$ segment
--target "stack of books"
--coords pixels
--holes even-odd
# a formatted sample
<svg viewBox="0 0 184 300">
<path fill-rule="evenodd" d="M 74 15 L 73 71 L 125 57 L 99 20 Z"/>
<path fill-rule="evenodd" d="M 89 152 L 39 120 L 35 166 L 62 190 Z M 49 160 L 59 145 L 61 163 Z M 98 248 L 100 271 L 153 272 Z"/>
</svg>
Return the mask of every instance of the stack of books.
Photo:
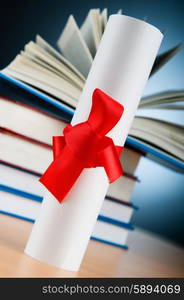
<svg viewBox="0 0 184 300">
<path fill-rule="evenodd" d="M 41 207 L 41 203 L 44 195 L 44 187 L 39 183 L 38 179 L 52 160 L 52 149 L 51 145 L 52 135 L 60 135 L 66 123 L 36 109 L 22 103 L 1 97 L 0 105 L 1 117 L 1 153 L 0 180 L 1 184 L 0 199 L 0 208 L 2 213 L 22 218 L 29 221 L 34 221 L 38 215 Z M 133 175 L 142 154 L 126 147 L 121 158 L 125 173 L 123 177 L 111 184 L 101 210 L 92 238 L 111 243 L 126 248 L 125 242 L 129 231 L 133 230 L 133 226 L 129 223 L 134 209 L 138 209 L 130 201 L 131 195 L 135 184 L 138 179 Z"/>
<path fill-rule="evenodd" d="M 9 66 L 2 70 L 0 76 L 2 80 L 1 84 L 2 88 L 0 103 L 1 153 L 0 180 L 1 184 L 0 197 L 0 207 L 1 213 L 9 215 L 33 222 L 39 214 L 45 190 L 38 180 L 52 160 L 52 154 L 51 143 L 53 135 L 61 135 L 63 129 L 72 117 L 101 38 L 107 22 L 107 10 L 91 9 L 80 29 L 73 16 L 70 16 L 57 44 L 62 53 L 57 51 L 39 36 L 36 37 L 36 42 L 29 42 L 24 49 Z M 126 241 L 128 234 L 133 228 L 130 219 L 136 206 L 131 203 L 131 197 L 135 184 L 138 180 L 135 175 L 135 171 L 142 155 L 147 155 L 168 165 L 180 171 L 184 169 L 184 145 L 182 141 L 183 127 L 177 124 L 143 116 L 136 116 L 123 152 L 120 158 L 125 172 L 123 177 L 111 184 L 105 199 L 92 235 L 93 239 L 127 249 Z M 139 110 L 144 109 L 183 109 L 184 91 L 175 91 L 149 96 L 141 101 Z M 157 57 L 151 73 L 155 72 L 182 48 L 179 45 Z M 6 97 L 11 95 L 11 99 Z"/>
</svg>

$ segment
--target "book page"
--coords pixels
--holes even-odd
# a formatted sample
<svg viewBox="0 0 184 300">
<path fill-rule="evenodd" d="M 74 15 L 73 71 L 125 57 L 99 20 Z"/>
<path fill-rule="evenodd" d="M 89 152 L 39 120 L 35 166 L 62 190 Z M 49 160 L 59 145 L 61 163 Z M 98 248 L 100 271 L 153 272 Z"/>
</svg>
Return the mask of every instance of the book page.
<svg viewBox="0 0 184 300">
<path fill-rule="evenodd" d="M 55 70 L 59 71 L 61 75 L 61 77 L 64 77 L 68 79 L 68 81 L 72 81 L 74 85 L 75 85 L 79 88 L 82 89 L 84 82 L 64 64 L 56 59 L 46 52 L 39 46 L 33 42 L 29 42 L 25 47 L 25 50 L 26 52 L 40 60 L 40 65 L 43 62 Z"/>
<path fill-rule="evenodd" d="M 139 105 L 139 108 L 146 108 L 157 107 L 162 108 L 163 105 L 164 109 L 167 105 L 167 104 L 173 106 L 170 104 L 175 103 L 175 104 L 177 108 L 177 103 L 180 104 L 179 103 L 184 101 L 184 90 L 178 90 L 172 91 L 172 90 L 170 91 L 165 91 L 151 95 L 144 97 L 141 101 Z M 178 108 L 179 110 L 179 106 L 178 105 Z"/>
<path fill-rule="evenodd" d="M 45 94 L 48 94 L 62 102 L 70 106 L 75 107 L 76 107 L 77 102 L 70 96 L 66 94 L 62 91 L 57 89 L 51 85 L 46 83 L 44 80 L 37 80 L 33 77 L 31 76 L 27 73 L 23 71 L 21 72 L 15 70 L 13 69 L 7 68 L 3 70 L 3 72 L 4 74 L 14 78 L 17 80 L 27 84 L 41 91 Z"/>
<path fill-rule="evenodd" d="M 99 46 L 102 35 L 102 16 L 99 9 L 95 9 L 94 11 L 93 9 L 94 26 L 93 24 L 94 28 L 95 39 L 96 47 L 97 49 L 98 47 Z"/>
<path fill-rule="evenodd" d="M 102 33 L 102 27 L 100 11 L 95 9 L 91 9 L 88 14 L 85 20 L 80 29 L 80 30 L 85 41 L 87 45 L 92 56 L 94 57 L 95 55 L 101 39 Z"/>
<path fill-rule="evenodd" d="M 108 20 L 108 13 L 107 8 L 104 8 L 102 12 L 101 13 L 102 30 L 102 35 L 104 31 Z"/>
<path fill-rule="evenodd" d="M 71 15 L 68 20 L 66 25 L 58 41 L 57 40 L 57 44 L 59 48 L 62 52 L 65 57 L 66 58 L 81 72 L 83 76 L 87 77 L 88 74 L 93 60 L 89 50 L 76 23 L 74 17 Z"/>
<path fill-rule="evenodd" d="M 52 73 L 57 75 L 60 76 L 61 76 L 61 73 L 56 69 L 55 69 L 47 63 L 41 60 L 35 56 L 30 52 L 26 51 L 21 51 L 20 56 L 27 59 L 31 62 L 35 63 L 39 66 L 41 66 L 47 70 L 51 71 Z M 68 79 L 67 78 L 64 74 L 62 74 L 62 78 Z"/>
<path fill-rule="evenodd" d="M 163 150 L 167 153 L 167 152 L 181 160 L 184 160 L 184 154 L 183 148 L 180 147 L 179 144 L 176 145 L 158 135 L 154 135 L 150 134 L 151 133 L 147 131 L 143 131 L 135 128 L 131 128 L 130 135 L 131 136 L 132 136 L 139 140 L 139 139 L 145 143 L 149 145 L 150 144 L 154 146 L 155 147 L 161 148 Z"/>
<path fill-rule="evenodd" d="M 163 149 L 167 152 L 169 152 L 181 159 L 184 160 L 184 142 L 183 133 L 184 127 L 176 124 L 163 121 L 161 121 L 149 118 L 135 117 L 131 128 L 129 134 L 135 137 L 143 140 L 154 145 Z"/>
<path fill-rule="evenodd" d="M 178 44 L 178 45 L 170 49 L 169 50 L 164 52 L 157 56 L 152 69 L 150 76 L 151 76 L 159 70 L 164 65 L 174 56 L 182 49 L 183 49 L 184 45 L 182 44 Z"/>
<path fill-rule="evenodd" d="M 183 114 L 184 106 L 184 102 L 181 102 L 182 105 L 177 105 L 178 103 L 174 104 L 163 106 L 165 105 L 161 105 L 161 107 L 157 106 L 155 107 L 138 109 L 136 116 L 140 117 L 151 118 L 158 120 L 169 122 L 171 122 L 175 124 L 182 125 L 184 126 L 184 118 Z M 175 107 L 173 108 L 172 109 L 172 105 Z"/>
<path fill-rule="evenodd" d="M 81 80 L 85 82 L 85 77 L 80 73 L 78 69 L 76 69 L 74 65 L 71 64 L 69 60 L 68 60 L 62 55 L 57 51 L 49 44 L 39 35 L 36 35 L 36 44 L 38 45 L 47 52 L 58 60 L 63 64 L 67 66 L 70 70 L 78 76 L 79 76 Z"/>
<path fill-rule="evenodd" d="M 38 88 L 58 98 L 72 106 L 75 107 L 79 98 L 81 91 L 65 79 L 58 76 L 52 72 L 43 68 L 42 66 L 30 61 L 24 57 L 19 55 L 7 68 L 3 70 L 4 73 L 20 80 Z"/>
</svg>

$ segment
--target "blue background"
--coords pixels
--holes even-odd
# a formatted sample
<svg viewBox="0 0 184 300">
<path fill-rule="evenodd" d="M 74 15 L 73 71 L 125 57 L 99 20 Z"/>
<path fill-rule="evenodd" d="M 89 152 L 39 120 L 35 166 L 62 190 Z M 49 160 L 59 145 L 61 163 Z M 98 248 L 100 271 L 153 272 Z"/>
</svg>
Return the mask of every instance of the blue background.
<svg viewBox="0 0 184 300">
<path fill-rule="evenodd" d="M 69 14 L 73 13 L 79 25 L 81 24 L 90 8 L 102 8 L 107 7 L 110 13 L 115 13 L 121 8 L 124 14 L 142 19 L 146 18 L 148 22 L 156 26 L 164 32 L 165 36 L 160 51 L 161 52 L 183 41 L 184 37 L 184 1 L 180 0 L 154 0 L 100 1 L 79 0 L 71 1 L 42 0 L 20 1 L 2 2 L 0 19 L 1 27 L 0 39 L 1 43 L 0 60 L 0 68 L 5 67 L 23 47 L 30 40 L 38 33 L 54 46 L 66 21 Z M 184 226 L 183 216 L 184 208 L 184 179 L 182 175 L 170 170 L 147 159 L 143 158 L 137 170 L 137 174 L 142 181 L 136 185 L 132 200 L 140 207 L 140 210 L 134 214 L 133 221 L 136 225 L 157 233 L 184 245 L 184 236 L 183 232 Z M 184 65 L 184 51 L 182 51 L 148 81 L 145 91 L 145 95 L 168 89 L 184 89 L 184 83 L 183 75 Z M 171 116 L 173 120 L 184 120 L 184 116 L 173 114 Z"/>
</svg>

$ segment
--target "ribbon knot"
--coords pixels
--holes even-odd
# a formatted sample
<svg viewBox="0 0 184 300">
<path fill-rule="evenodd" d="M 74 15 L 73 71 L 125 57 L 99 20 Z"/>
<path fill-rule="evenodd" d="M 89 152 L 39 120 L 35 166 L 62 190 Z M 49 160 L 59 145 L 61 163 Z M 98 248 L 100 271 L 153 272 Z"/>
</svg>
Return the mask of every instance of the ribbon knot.
<svg viewBox="0 0 184 300">
<path fill-rule="evenodd" d="M 87 121 L 78 124 L 74 126 L 68 124 L 63 131 L 63 136 L 53 136 L 53 149 L 54 159 L 53 161 L 40 179 L 41 183 L 56 197 L 59 202 L 62 202 L 80 175 L 84 168 L 104 167 L 110 183 L 114 181 L 122 175 L 123 173 L 122 167 L 119 160 L 119 156 L 123 148 L 119 146 L 115 146 L 113 140 L 105 135 L 114 127 L 121 117 L 123 112 L 123 106 L 99 89 L 95 89 L 93 93 L 91 110 Z"/>
</svg>

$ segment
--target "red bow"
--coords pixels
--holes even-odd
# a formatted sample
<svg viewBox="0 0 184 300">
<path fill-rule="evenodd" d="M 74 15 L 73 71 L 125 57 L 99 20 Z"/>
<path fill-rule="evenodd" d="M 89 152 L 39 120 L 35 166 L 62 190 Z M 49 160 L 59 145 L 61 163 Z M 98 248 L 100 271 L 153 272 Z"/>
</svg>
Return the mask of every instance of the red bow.
<svg viewBox="0 0 184 300">
<path fill-rule="evenodd" d="M 124 110 L 123 106 L 99 89 L 95 89 L 92 98 L 92 107 L 87 121 L 78 124 L 74 126 L 70 125 L 66 126 L 63 132 L 64 136 L 57 136 L 53 137 L 53 146 L 54 160 L 50 165 L 43 175 L 40 180 L 51 193 L 56 197 L 59 202 L 62 202 L 65 197 L 69 192 L 84 168 L 93 168 L 101 166 L 104 167 L 110 183 L 114 181 L 122 175 L 123 171 L 119 160 L 119 156 L 123 148 L 119 146 L 115 146 L 112 139 L 105 136 L 116 124 L 122 116 Z"/>
</svg>

